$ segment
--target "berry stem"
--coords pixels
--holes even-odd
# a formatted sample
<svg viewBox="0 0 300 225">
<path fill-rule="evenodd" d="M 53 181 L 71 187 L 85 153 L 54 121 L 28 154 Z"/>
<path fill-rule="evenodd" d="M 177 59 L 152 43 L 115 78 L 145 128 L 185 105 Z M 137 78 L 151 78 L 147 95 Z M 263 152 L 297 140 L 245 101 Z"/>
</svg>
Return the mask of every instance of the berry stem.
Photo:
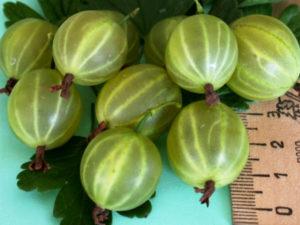
<svg viewBox="0 0 300 225">
<path fill-rule="evenodd" d="M 198 0 L 194 0 L 194 1 L 196 5 L 197 10 L 197 14 L 203 14 L 204 12 L 203 6 L 201 4 Z"/>
<path fill-rule="evenodd" d="M 29 168 L 30 171 L 41 171 L 45 172 L 50 169 L 50 167 L 47 163 L 44 158 L 45 154 L 46 146 L 38 146 L 36 150 L 36 152 L 35 159 L 30 163 Z"/>
<path fill-rule="evenodd" d="M 101 123 L 100 122 L 95 130 L 94 128 L 94 131 L 90 134 L 88 138 L 88 142 L 90 142 L 92 140 L 98 135 L 104 131 L 108 129 L 107 125 L 103 120 Z"/>
<path fill-rule="evenodd" d="M 209 200 L 213 193 L 214 193 L 215 189 L 215 182 L 211 180 L 210 180 L 206 182 L 205 185 L 204 189 L 196 188 L 195 187 L 195 192 L 198 193 L 203 193 L 203 194 L 200 200 L 201 204 L 205 204 L 204 203 L 209 207 Z"/>
<path fill-rule="evenodd" d="M 125 23 L 130 19 L 133 18 L 139 13 L 140 9 L 141 8 L 135 8 L 134 10 L 129 13 L 129 14 L 124 17 L 120 23 L 121 25 Z"/>
<path fill-rule="evenodd" d="M 207 105 L 212 106 L 220 102 L 219 96 L 218 95 L 214 90 L 214 88 L 212 84 L 209 83 L 204 86 L 205 94 L 205 100 L 207 104 Z"/>
<path fill-rule="evenodd" d="M 17 80 L 13 78 L 10 78 L 7 82 L 5 86 L 5 87 L 0 89 L 0 94 L 4 93 L 8 95 L 8 97 L 11 93 L 13 89 L 17 82 Z"/>
<path fill-rule="evenodd" d="M 64 78 L 61 84 L 59 85 L 53 85 L 50 90 L 52 92 L 56 92 L 60 90 L 61 90 L 61 92 L 60 96 L 66 99 L 68 99 L 70 96 L 70 89 L 73 83 L 74 77 L 74 75 L 69 73 L 67 73 L 64 77 Z"/>
<path fill-rule="evenodd" d="M 93 210 L 92 215 L 94 222 L 95 225 L 106 225 L 105 222 L 109 220 L 109 217 L 110 211 L 109 211 L 105 209 L 100 208 L 102 207 L 95 206 L 95 208 Z"/>
</svg>

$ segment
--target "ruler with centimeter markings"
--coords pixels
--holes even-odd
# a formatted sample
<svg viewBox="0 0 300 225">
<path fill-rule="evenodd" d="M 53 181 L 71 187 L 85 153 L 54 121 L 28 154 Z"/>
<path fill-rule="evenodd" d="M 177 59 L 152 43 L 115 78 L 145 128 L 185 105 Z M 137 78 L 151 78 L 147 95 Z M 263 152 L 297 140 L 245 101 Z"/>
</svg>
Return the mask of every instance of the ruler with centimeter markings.
<svg viewBox="0 0 300 225">
<path fill-rule="evenodd" d="M 243 113 L 239 113 L 248 131 L 250 146 L 250 154 L 246 166 L 237 180 L 230 186 L 232 202 L 232 216 L 234 225 L 300 225 L 300 98 L 295 92 L 291 91 L 284 96 L 275 101 L 255 104 L 252 105 L 249 111 Z"/>
</svg>

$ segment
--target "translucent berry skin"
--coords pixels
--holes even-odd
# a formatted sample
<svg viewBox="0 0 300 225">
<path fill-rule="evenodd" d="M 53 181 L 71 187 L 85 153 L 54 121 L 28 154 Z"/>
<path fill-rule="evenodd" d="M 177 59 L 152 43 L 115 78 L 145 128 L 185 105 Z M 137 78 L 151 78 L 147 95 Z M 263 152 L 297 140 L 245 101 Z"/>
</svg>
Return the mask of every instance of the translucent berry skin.
<svg viewBox="0 0 300 225">
<path fill-rule="evenodd" d="M 9 99 L 8 106 L 8 117 L 10 126 L 19 139 L 23 141 L 27 146 L 34 148 L 38 146 L 46 146 L 47 150 L 55 148 L 67 142 L 75 132 L 79 124 L 82 108 L 81 100 L 79 94 L 73 86 L 71 89 L 71 94 L 68 100 L 60 97 L 58 93 L 51 93 L 50 88 L 52 85 L 62 81 L 62 76 L 57 71 L 48 69 L 40 69 L 28 73 L 16 85 Z"/>
<path fill-rule="evenodd" d="M 167 139 L 168 157 L 170 162 L 177 175 L 188 184 L 194 187 L 203 188 L 207 181 L 214 181 L 217 188 L 222 187 L 231 183 L 236 179 L 246 164 L 249 152 L 249 146 L 247 132 L 241 120 L 235 112 L 230 108 L 222 103 L 212 106 L 207 106 L 205 101 L 199 101 L 191 104 L 185 107 L 179 114 L 172 125 Z"/>
<path fill-rule="evenodd" d="M 171 81 L 164 69 L 160 67 L 148 64 L 142 64 L 138 65 L 132 66 L 123 70 L 115 77 L 107 82 L 102 89 L 96 101 L 96 115 L 99 122 L 105 121 L 109 128 L 126 126 L 132 128 L 137 128 L 138 132 L 151 138 L 155 138 L 168 127 L 179 111 L 181 107 L 181 92 L 179 87 Z"/>
<path fill-rule="evenodd" d="M 163 67 L 165 66 L 165 54 L 167 46 L 170 36 L 171 35 L 175 28 L 186 16 L 176 16 L 178 17 L 173 17 L 165 19 L 159 22 L 152 28 L 145 41 L 145 47 L 144 51 L 147 63 L 148 62 Z"/>
<path fill-rule="evenodd" d="M 126 211 L 138 207 L 150 198 L 155 191 L 162 171 L 162 164 L 159 152 L 154 144 L 147 138 L 127 128 L 114 128 L 100 134 L 94 139 L 90 143 L 84 153 L 81 163 L 81 167 L 80 171 L 82 184 L 87 194 L 99 207 L 115 211 Z"/>
<path fill-rule="evenodd" d="M 229 87 L 238 94 L 245 98 L 253 100 L 271 100 L 283 95 L 293 86 L 298 78 L 300 71 L 300 50 L 298 42 L 294 35 L 287 26 L 277 19 L 273 17 L 261 15 L 253 15 L 241 18 L 234 22 L 231 27 L 237 38 L 239 50 L 239 55 L 238 64 L 234 74 L 228 84 Z"/>
<path fill-rule="evenodd" d="M 18 80 L 23 77 L 23 75 L 33 70 L 43 68 L 50 68 L 52 59 L 52 41 L 57 28 L 53 25 L 45 21 L 39 19 L 30 18 L 24 19 L 16 23 L 9 27 L 3 36 L 0 43 L 0 66 L 4 73 L 8 78 L 13 78 Z"/>
<path fill-rule="evenodd" d="M 53 54 L 56 65 L 59 71 L 63 74 L 70 74 L 74 75 L 74 82 L 83 85 L 97 85 L 102 83 L 109 79 L 117 73 L 125 63 L 127 54 L 127 39 L 125 31 L 120 24 L 109 18 L 101 16 L 97 11 L 82 11 L 68 18 L 61 26 L 58 30 L 54 38 L 53 49 Z"/>
<path fill-rule="evenodd" d="M 103 16 L 108 16 L 108 17 L 121 25 L 125 31 L 127 35 L 127 39 L 128 51 L 126 60 L 125 64 L 127 65 L 131 65 L 137 63 L 140 58 L 141 54 L 140 53 L 140 36 L 138 31 L 135 25 L 129 20 L 125 22 L 126 21 L 122 21 L 126 18 L 123 14 L 116 11 L 106 10 L 102 10 L 100 11 L 95 11 L 99 13 L 99 14 L 103 14 Z"/>
<path fill-rule="evenodd" d="M 238 53 L 237 43 L 234 35 L 230 28 L 221 20 L 219 18 L 209 15 L 195 15 L 185 19 L 180 23 L 176 27 L 170 38 L 166 52 L 166 65 L 168 72 L 175 83 L 177 83 L 182 88 L 195 93 L 204 93 L 204 87 L 207 83 L 211 83 L 217 91 L 218 89 L 228 82 L 233 73 L 237 63 Z"/>
</svg>

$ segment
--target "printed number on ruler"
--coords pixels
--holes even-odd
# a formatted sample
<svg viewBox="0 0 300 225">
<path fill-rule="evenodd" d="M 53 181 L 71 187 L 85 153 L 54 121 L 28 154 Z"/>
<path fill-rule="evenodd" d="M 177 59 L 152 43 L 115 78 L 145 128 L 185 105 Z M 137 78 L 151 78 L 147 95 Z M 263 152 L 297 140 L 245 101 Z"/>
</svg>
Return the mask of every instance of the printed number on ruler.
<svg viewBox="0 0 300 225">
<path fill-rule="evenodd" d="M 296 93 L 291 91 L 284 96 L 275 101 L 255 104 L 252 105 L 250 110 L 239 114 L 247 127 L 250 144 L 250 155 L 246 166 L 239 178 L 231 185 L 232 209 L 234 225 L 300 225 L 300 98 Z"/>
</svg>

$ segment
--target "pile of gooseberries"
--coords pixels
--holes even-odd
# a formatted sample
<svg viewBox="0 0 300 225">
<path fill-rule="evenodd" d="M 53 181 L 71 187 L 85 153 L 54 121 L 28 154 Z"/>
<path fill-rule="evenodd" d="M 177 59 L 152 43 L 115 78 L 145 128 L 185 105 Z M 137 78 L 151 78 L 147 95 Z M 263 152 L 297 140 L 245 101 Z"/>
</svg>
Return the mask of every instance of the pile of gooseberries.
<svg viewBox="0 0 300 225">
<path fill-rule="evenodd" d="M 141 38 L 137 29 L 128 17 L 118 12 L 105 10 L 80 12 L 70 17 L 59 27 L 38 19 L 24 19 L 11 26 L 2 37 L 0 45 L 0 65 L 8 80 L 6 85 L 0 91 L 9 95 L 8 110 L 9 125 L 18 138 L 30 147 L 36 149 L 36 156 L 28 168 L 34 172 L 51 170 L 45 159 L 45 152 L 65 144 L 75 133 L 81 118 L 82 106 L 81 97 L 74 84 L 91 86 L 103 84 L 95 103 L 95 113 L 99 125 L 87 139 L 89 143 L 81 161 L 80 174 L 83 187 L 89 197 L 97 206 L 95 224 L 105 222 L 105 210 L 122 211 L 134 209 L 147 201 L 155 192 L 162 170 L 162 163 L 159 151 L 153 141 L 170 127 L 167 142 L 167 149 L 169 161 L 176 174 L 184 181 L 203 194 L 200 200 L 208 205 L 210 197 L 215 189 L 232 183 L 239 175 L 245 166 L 249 152 L 249 144 L 246 129 L 236 112 L 221 102 L 216 91 L 226 84 L 239 95 L 250 100 L 272 100 L 282 95 L 295 85 L 300 71 L 300 49 L 297 41 L 292 32 L 280 21 L 270 16 L 256 15 L 247 16 L 237 20 L 229 26 L 219 18 L 210 15 L 200 14 L 189 16 L 180 16 L 163 20 L 155 25 L 145 39 L 144 51 L 147 64 L 140 64 Z M 197 101 L 182 108 L 181 89 L 205 95 L 205 100 Z M 55 65 L 51 67 L 52 58 Z"/>
</svg>

